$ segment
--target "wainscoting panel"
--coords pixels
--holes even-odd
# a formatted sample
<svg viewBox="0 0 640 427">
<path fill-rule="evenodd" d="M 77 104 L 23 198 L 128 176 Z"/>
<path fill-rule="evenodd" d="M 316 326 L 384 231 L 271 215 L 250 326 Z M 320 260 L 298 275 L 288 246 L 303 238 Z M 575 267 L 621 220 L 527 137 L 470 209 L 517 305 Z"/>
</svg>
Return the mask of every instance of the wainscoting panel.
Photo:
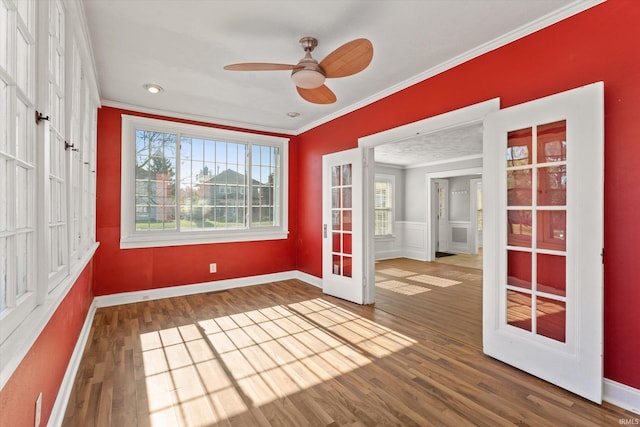
<svg viewBox="0 0 640 427">
<path fill-rule="evenodd" d="M 474 248 L 472 247 L 474 240 L 473 240 L 471 223 L 468 221 L 449 221 L 449 225 L 451 233 L 449 252 L 460 253 L 474 253 Z"/>
<path fill-rule="evenodd" d="M 427 224 L 423 222 L 398 221 L 394 223 L 394 232 L 393 236 L 386 238 L 377 238 L 375 242 L 375 259 L 377 260 L 397 258 L 402 257 L 424 261 L 427 260 Z"/>
</svg>

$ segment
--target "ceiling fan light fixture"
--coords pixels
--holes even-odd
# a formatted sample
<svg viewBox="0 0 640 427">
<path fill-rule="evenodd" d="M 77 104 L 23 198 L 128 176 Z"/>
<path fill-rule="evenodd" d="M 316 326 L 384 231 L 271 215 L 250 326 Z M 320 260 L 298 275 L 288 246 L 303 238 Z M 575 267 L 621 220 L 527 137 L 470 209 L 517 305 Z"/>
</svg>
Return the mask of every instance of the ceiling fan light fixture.
<svg viewBox="0 0 640 427">
<path fill-rule="evenodd" d="M 291 78 L 295 85 L 301 88 L 306 89 L 312 89 L 317 88 L 323 85 L 325 81 L 325 76 L 321 72 L 311 69 L 300 69 L 298 70 L 293 70 Z"/>
</svg>

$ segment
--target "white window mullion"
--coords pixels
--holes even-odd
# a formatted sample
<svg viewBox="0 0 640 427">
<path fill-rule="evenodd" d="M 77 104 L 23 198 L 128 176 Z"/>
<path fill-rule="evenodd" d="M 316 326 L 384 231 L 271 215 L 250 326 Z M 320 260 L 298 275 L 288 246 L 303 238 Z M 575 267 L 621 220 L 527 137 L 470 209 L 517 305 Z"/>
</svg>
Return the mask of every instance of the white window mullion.
<svg viewBox="0 0 640 427">
<path fill-rule="evenodd" d="M 65 149 L 66 137 L 66 108 L 67 102 L 65 90 L 66 69 L 65 58 L 66 29 L 64 8 L 61 1 L 49 1 L 48 22 L 46 27 L 48 31 L 48 77 L 49 97 L 48 102 L 50 118 L 49 159 L 49 191 L 47 195 L 50 204 L 49 209 L 48 231 L 49 237 L 49 291 L 53 290 L 69 273 L 69 239 L 68 235 L 69 219 L 69 211 L 67 201 L 69 174 L 68 155 Z"/>
</svg>

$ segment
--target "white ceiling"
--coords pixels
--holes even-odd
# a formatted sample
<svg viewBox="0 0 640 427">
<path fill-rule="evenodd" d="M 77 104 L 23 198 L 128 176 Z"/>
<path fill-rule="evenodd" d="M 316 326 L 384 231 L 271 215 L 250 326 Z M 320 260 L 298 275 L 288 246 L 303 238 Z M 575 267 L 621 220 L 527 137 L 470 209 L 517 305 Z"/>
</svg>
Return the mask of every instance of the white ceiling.
<svg viewBox="0 0 640 427">
<path fill-rule="evenodd" d="M 197 119 L 254 129 L 296 134 L 406 87 L 449 67 L 586 8 L 584 2 L 563 0 L 219 0 L 83 0 L 96 64 L 100 93 L 103 104 Z M 345 42 L 362 37 L 370 39 L 374 46 L 374 57 L 369 67 L 361 73 L 341 79 L 329 79 L 326 84 L 337 94 L 338 102 L 330 105 L 309 104 L 299 97 L 287 71 L 235 72 L 223 70 L 223 65 L 240 62 L 278 62 L 295 64 L 304 54 L 297 40 L 308 35 L 316 37 L 320 42 L 313 54 L 318 61 Z M 164 87 L 164 92 L 154 96 L 143 89 L 144 83 L 155 83 Z M 301 113 L 296 119 L 288 117 L 287 112 Z"/>
<path fill-rule="evenodd" d="M 482 138 L 483 128 L 481 124 L 474 123 L 436 132 L 425 134 L 403 141 L 377 146 L 375 150 L 375 162 L 403 167 L 427 165 L 450 161 L 456 159 L 470 158 L 483 155 Z"/>
</svg>

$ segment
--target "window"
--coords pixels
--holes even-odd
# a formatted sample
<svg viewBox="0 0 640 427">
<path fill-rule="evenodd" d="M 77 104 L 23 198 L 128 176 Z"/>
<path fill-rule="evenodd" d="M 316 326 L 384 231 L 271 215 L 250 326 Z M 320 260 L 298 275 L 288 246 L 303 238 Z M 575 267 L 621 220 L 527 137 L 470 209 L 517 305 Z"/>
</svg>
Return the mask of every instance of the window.
<svg viewBox="0 0 640 427">
<path fill-rule="evenodd" d="M 287 155 L 288 139 L 124 115 L 122 141 L 122 207 L 121 248 L 127 248 L 237 241 L 281 239 L 287 236 L 286 200 L 287 178 Z"/>
<path fill-rule="evenodd" d="M 93 173 L 95 162 L 95 121 L 98 96 L 86 41 L 78 38 L 80 21 L 77 7 L 66 8 L 72 3 L 62 0 L 40 1 L 36 0 L 0 1 L 0 323 L 0 350 L 4 363 L 0 367 L 0 389 L 9 377 L 91 258 L 95 250 L 95 178 Z M 36 122 L 36 108 L 45 118 Z"/>
<path fill-rule="evenodd" d="M 36 90 L 36 75 L 33 69 L 36 53 L 35 2 L 18 2 L 19 9 L 13 9 L 0 0 L 0 40 L 5 41 L 7 49 L 3 46 L 0 55 L 0 128 L 0 213 L 0 319 L 2 323 L 0 330 L 0 342 L 4 341 L 34 308 L 37 302 L 36 274 L 31 264 L 36 248 L 36 202 L 35 197 L 37 170 L 37 151 L 35 123 L 33 119 Z"/>
<path fill-rule="evenodd" d="M 391 236 L 393 232 L 393 194 L 395 177 L 390 175 L 376 175 L 375 180 L 375 222 L 374 224 L 375 236 Z"/>
</svg>

